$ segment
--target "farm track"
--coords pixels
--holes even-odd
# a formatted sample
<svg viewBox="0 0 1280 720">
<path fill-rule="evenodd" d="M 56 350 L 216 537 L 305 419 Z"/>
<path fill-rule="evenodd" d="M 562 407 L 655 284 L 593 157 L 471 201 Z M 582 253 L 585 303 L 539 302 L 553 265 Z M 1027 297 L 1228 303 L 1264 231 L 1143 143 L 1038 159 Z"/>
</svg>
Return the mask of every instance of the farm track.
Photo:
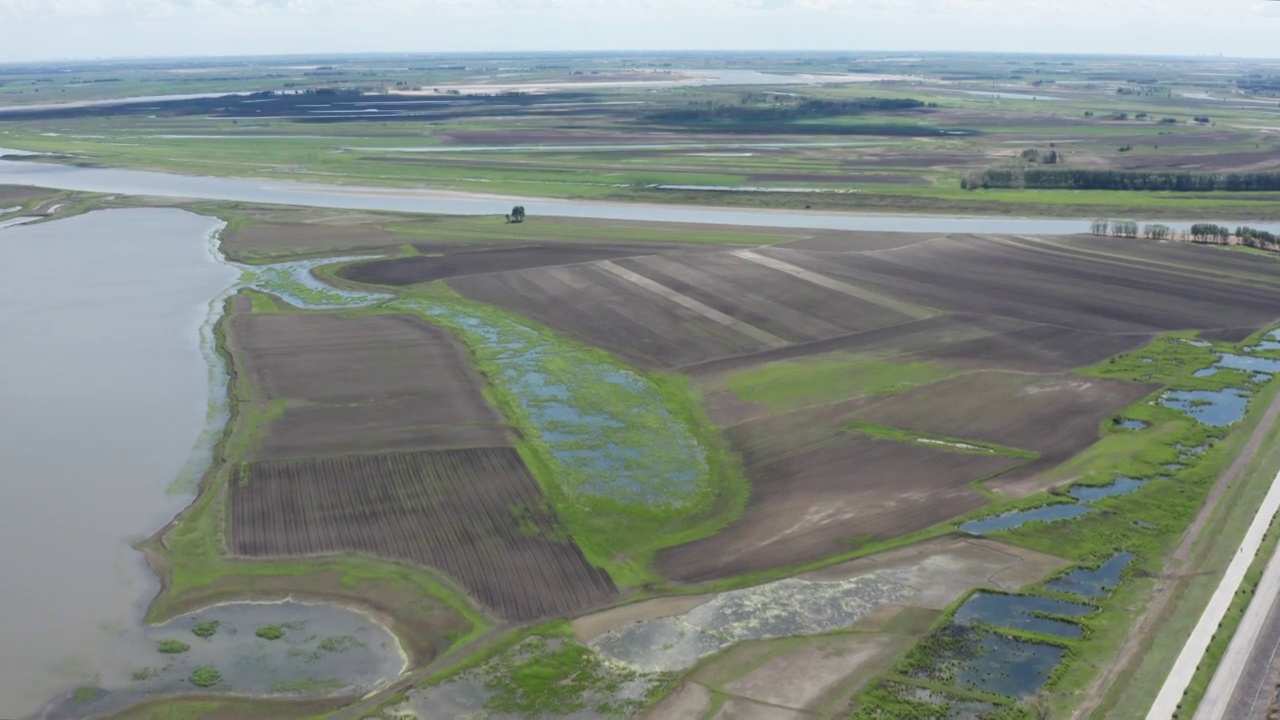
<svg viewBox="0 0 1280 720">
<path fill-rule="evenodd" d="M 1196 570 L 1189 555 L 1226 491 L 1249 467 L 1263 441 L 1270 432 L 1280 414 L 1280 399 L 1276 399 L 1267 410 L 1240 453 L 1213 486 L 1200 509 L 1166 564 L 1168 571 L 1161 575 L 1151 592 L 1151 600 L 1133 624 L 1118 652 L 1103 674 L 1099 675 L 1087 689 L 1072 718 L 1079 720 L 1092 716 L 1105 694 L 1121 673 L 1133 663 L 1162 620 L 1167 606 L 1174 596 L 1179 581 Z"/>
</svg>

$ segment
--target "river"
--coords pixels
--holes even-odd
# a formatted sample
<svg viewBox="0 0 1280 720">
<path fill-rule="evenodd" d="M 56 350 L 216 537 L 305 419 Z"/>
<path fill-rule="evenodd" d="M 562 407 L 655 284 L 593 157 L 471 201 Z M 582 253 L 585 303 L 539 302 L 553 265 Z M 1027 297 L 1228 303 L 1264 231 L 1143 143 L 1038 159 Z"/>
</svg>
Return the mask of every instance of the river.
<svg viewBox="0 0 1280 720">
<path fill-rule="evenodd" d="M 26 185 L 98 193 L 219 200 L 316 207 L 459 215 L 500 215 L 509 212 L 513 205 L 524 205 L 532 215 L 621 220 L 824 230 L 924 232 L 929 233 L 1064 234 L 1088 232 L 1090 220 L 1082 218 L 1037 218 L 876 215 L 820 211 L 752 209 L 502 196 L 425 189 L 340 186 L 256 179 L 189 176 L 161 172 L 80 167 L 31 161 L 0 160 L 0 184 Z M 1244 224 L 1280 234 L 1280 223 L 1205 219 L 1231 227 Z M 1175 229 L 1185 229 L 1189 222 L 1163 221 Z M 0 155 L 15 154 L 0 147 Z M 1150 218 L 1139 223 L 1162 221 Z"/>
</svg>

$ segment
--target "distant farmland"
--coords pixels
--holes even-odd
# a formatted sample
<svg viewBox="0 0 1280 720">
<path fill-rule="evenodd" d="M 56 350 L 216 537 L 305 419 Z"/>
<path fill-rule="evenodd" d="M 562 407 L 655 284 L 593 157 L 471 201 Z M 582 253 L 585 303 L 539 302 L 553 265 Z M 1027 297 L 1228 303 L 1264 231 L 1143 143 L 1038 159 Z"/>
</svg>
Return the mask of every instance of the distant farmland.
<svg viewBox="0 0 1280 720">
<path fill-rule="evenodd" d="M 438 568 L 457 578 L 477 598 L 503 616 L 517 620 L 530 620 L 597 606 L 617 595 L 606 573 L 587 564 L 543 500 L 539 489 L 513 448 L 492 448 L 253 463 L 232 480 L 231 551 L 250 557 L 302 556 L 327 553 L 356 552 Z"/>
</svg>

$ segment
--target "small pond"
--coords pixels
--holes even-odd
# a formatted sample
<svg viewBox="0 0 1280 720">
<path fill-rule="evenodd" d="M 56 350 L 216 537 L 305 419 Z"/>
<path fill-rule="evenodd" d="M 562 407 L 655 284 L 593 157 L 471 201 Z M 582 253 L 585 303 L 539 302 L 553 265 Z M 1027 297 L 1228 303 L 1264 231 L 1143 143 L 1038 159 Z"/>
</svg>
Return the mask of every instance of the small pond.
<svg viewBox="0 0 1280 720">
<path fill-rule="evenodd" d="M 1180 411 L 1206 425 L 1218 427 L 1228 426 L 1241 420 L 1245 415 L 1250 395 L 1238 389 L 1229 388 L 1219 391 L 1191 390 L 1170 391 L 1165 393 L 1160 401 L 1163 405 Z"/>
<path fill-rule="evenodd" d="M 1150 427 L 1150 424 L 1144 421 L 1135 419 L 1125 418 L 1115 423 L 1120 428 L 1131 430 L 1141 430 Z"/>
<path fill-rule="evenodd" d="M 1078 595 L 1084 597 L 1099 597 L 1107 595 L 1119 584 L 1122 573 L 1134 558 L 1133 554 L 1125 552 L 1114 555 L 1096 569 L 1077 568 L 1046 583 L 1045 587 L 1051 590 Z"/>
<path fill-rule="evenodd" d="M 199 692 L 283 696 L 318 696 L 363 694 L 396 679 L 406 667 L 406 656 L 390 631 L 360 613 L 328 605 L 288 602 L 280 603 L 238 603 L 214 607 L 156 626 L 144 628 L 135 635 L 121 640 L 120 661 L 129 667 L 104 668 L 98 686 L 87 686 L 53 703 L 40 714 L 46 720 L 73 720 L 115 711 L 150 697 Z"/>
<path fill-rule="evenodd" d="M 960 687 L 994 693 L 1020 699 L 1034 696 L 1045 684 L 1051 674 L 1061 662 L 1066 652 L 1064 648 L 1052 645 L 1021 641 L 994 633 L 987 633 L 979 639 L 973 655 L 958 662 L 954 676 L 956 684 Z"/>
<path fill-rule="evenodd" d="M 1130 494 L 1145 485 L 1147 481 L 1143 479 L 1128 477 L 1120 477 L 1110 484 L 1098 486 L 1090 485 L 1075 485 L 1070 488 L 1070 495 L 1080 501 L 1088 503 L 1112 497 Z"/>
<path fill-rule="evenodd" d="M 959 527 L 964 532 L 976 535 L 982 535 L 1002 530 L 1014 529 L 1030 522 L 1054 522 L 1079 517 L 1091 511 L 1088 506 L 1074 503 L 1049 505 L 1029 510 L 1015 511 L 992 517 L 966 522 Z"/>
<path fill-rule="evenodd" d="M 1222 354 L 1219 361 L 1214 367 L 1246 371 L 1253 373 L 1274 374 L 1280 371 L 1280 360 L 1271 359 L 1263 357 L 1233 354 Z"/>
<path fill-rule="evenodd" d="M 1080 638 L 1083 634 L 1083 628 L 1075 623 L 1042 617 L 1043 614 L 1076 617 L 1082 617 L 1094 611 L 1093 606 L 1042 597 L 1009 595 L 980 592 L 971 596 L 957 611 L 953 618 L 956 623 L 967 625 L 979 623 L 1070 638 Z"/>
</svg>

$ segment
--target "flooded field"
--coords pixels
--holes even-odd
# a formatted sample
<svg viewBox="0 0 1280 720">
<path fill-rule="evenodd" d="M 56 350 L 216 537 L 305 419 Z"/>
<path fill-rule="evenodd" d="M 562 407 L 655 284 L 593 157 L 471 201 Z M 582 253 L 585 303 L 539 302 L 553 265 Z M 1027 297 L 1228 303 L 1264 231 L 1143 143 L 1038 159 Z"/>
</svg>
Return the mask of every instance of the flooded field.
<svg viewBox="0 0 1280 720">
<path fill-rule="evenodd" d="M 43 720 L 75 720 L 120 710 L 149 697 L 197 692 L 280 696 L 361 695 L 401 675 L 407 660 L 393 634 L 360 613 L 323 605 L 289 602 L 267 604 L 240 603 L 210 608 L 157 626 L 141 628 L 118 639 L 116 644 L 135 665 L 117 664 L 106 668 L 96 684 L 82 686 L 51 704 L 38 716 Z"/>
<path fill-rule="evenodd" d="M 96 683 L 101 669 L 122 663 L 118 639 L 136 625 L 158 584 L 131 544 L 161 527 L 188 499 L 166 492 L 185 467 L 206 426 L 211 379 L 199 338 L 213 300 L 227 289 L 239 273 L 215 261 L 208 240 L 218 221 L 170 210 L 119 210 L 92 214 L 58 222 L 0 230 L 0 258 L 8 278 L 0 289 L 0 334 L 16 343 L 0 362 L 0 455 L 5 458 L 6 482 L 0 484 L 0 566 L 7 577 L 23 579 L 0 590 L 0 717 L 23 717 L 60 691 Z"/>
<path fill-rule="evenodd" d="M 873 574 L 847 580 L 830 582 L 788 579 L 752 588 L 722 593 L 684 614 L 638 622 L 610 631 L 593 640 L 589 645 L 604 657 L 643 672 L 672 672 L 692 667 L 702 658 L 742 641 L 820 634 L 849 627 L 881 605 L 904 600 L 915 592 L 913 588 L 887 574 Z"/>
<path fill-rule="evenodd" d="M 960 530 L 975 535 L 981 535 L 1016 528 L 1029 522 L 1052 522 L 1074 518 L 1090 512 L 1091 508 L 1077 504 L 1056 504 L 1024 511 L 1016 511 L 993 517 L 968 522 L 961 525 Z"/>
<path fill-rule="evenodd" d="M 981 592 L 975 594 L 958 609 L 954 617 L 956 623 L 968 625 L 985 624 L 1069 638 L 1080 638 L 1083 634 L 1083 628 L 1078 624 L 1045 617 L 1049 615 L 1081 617 L 1095 611 L 1091 606 L 1029 595 L 1006 595 Z"/>
</svg>

